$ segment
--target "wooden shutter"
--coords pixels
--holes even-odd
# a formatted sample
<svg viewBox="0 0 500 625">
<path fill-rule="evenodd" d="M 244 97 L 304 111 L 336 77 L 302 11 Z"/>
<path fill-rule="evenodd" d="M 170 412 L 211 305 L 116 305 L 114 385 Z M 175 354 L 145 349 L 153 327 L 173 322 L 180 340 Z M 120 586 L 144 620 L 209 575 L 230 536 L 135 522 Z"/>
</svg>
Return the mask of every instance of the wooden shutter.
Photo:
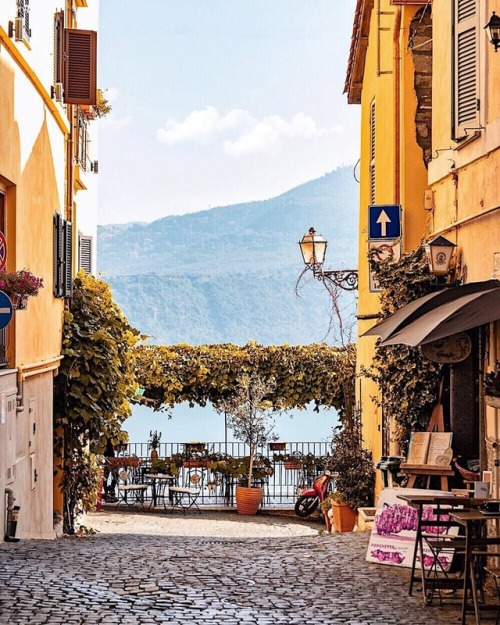
<svg viewBox="0 0 500 625">
<path fill-rule="evenodd" d="M 83 269 L 87 273 L 92 273 L 92 237 L 83 235 L 79 235 L 79 269 Z"/>
<path fill-rule="evenodd" d="M 54 218 L 54 297 L 63 297 L 64 265 L 63 248 L 64 250 L 64 238 L 63 219 L 59 213 L 55 213 Z"/>
<path fill-rule="evenodd" d="M 54 79 L 54 83 L 63 83 L 63 61 L 64 39 L 64 13 L 62 11 L 55 13 L 54 22 L 54 51 L 53 55 Z"/>
<path fill-rule="evenodd" d="M 72 223 L 68 221 L 64 221 L 64 274 L 63 293 L 63 297 L 72 297 L 72 268 L 73 252 L 72 229 Z"/>
<path fill-rule="evenodd" d="M 462 138 L 466 136 L 467 129 L 472 130 L 479 127 L 479 101 L 478 68 L 479 53 L 478 44 L 478 13 L 477 0 L 455 0 L 454 91 L 454 138 Z"/>
<path fill-rule="evenodd" d="M 370 118 L 369 122 L 370 126 L 370 162 L 369 166 L 370 182 L 370 203 L 374 204 L 376 199 L 375 190 L 376 186 L 375 173 L 375 138 L 376 134 L 375 132 L 376 128 L 375 117 L 375 102 L 373 101 L 370 108 Z"/>
<path fill-rule="evenodd" d="M 96 76 L 97 72 L 97 33 L 93 31 L 74 29 L 65 29 L 64 34 L 64 101 L 68 104 L 84 104 L 91 105 L 96 104 L 97 92 Z"/>
</svg>

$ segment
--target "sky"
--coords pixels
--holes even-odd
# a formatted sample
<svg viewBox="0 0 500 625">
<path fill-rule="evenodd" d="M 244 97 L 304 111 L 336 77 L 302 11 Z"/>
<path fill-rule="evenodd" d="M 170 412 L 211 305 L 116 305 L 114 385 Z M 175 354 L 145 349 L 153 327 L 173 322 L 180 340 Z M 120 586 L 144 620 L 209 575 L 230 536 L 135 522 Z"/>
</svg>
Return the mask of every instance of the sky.
<svg viewBox="0 0 500 625">
<path fill-rule="evenodd" d="M 355 164 L 359 155 L 359 106 L 349 105 L 343 91 L 356 0 L 147 0 L 102 0 L 100 4 L 98 83 L 113 107 L 110 116 L 98 121 L 99 147 L 99 224 L 145 221 L 248 201 L 271 198 L 340 166 Z"/>
</svg>

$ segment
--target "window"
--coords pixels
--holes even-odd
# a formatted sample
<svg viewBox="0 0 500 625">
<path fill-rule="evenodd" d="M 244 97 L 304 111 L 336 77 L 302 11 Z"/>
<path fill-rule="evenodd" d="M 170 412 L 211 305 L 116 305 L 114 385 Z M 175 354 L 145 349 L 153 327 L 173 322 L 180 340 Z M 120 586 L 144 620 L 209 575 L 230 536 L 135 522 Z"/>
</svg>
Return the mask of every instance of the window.
<svg viewBox="0 0 500 625">
<path fill-rule="evenodd" d="M 79 237 L 79 269 L 83 269 L 87 273 L 92 273 L 92 237 L 80 234 Z"/>
<path fill-rule="evenodd" d="M 54 296 L 60 298 L 72 297 L 72 223 L 63 219 L 59 213 L 55 213 L 54 218 Z"/>
<path fill-rule="evenodd" d="M 370 117 L 369 121 L 370 127 L 370 162 L 369 166 L 370 184 L 370 204 L 375 204 L 375 189 L 376 185 L 375 174 L 375 130 L 376 126 L 375 121 L 375 101 L 372 101 L 370 108 Z"/>
<path fill-rule="evenodd" d="M 452 135 L 454 139 L 463 139 L 470 131 L 480 128 L 479 112 L 480 108 L 478 76 L 478 63 L 479 53 L 478 46 L 479 20 L 477 0 L 454 0 L 454 90 L 454 110 Z"/>
</svg>

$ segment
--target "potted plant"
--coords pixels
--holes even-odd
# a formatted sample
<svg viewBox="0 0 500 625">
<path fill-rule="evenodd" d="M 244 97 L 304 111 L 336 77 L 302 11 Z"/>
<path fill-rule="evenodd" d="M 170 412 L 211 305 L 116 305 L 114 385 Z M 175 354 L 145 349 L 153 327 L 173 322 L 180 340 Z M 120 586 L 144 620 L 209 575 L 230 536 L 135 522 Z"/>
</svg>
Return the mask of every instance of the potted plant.
<svg viewBox="0 0 500 625">
<path fill-rule="evenodd" d="M 256 464 L 256 454 L 257 448 L 264 445 L 270 440 L 276 440 L 276 436 L 271 433 L 275 426 L 272 416 L 275 411 L 269 397 L 276 387 L 276 381 L 272 378 L 266 380 L 255 374 L 245 374 L 241 378 L 235 392 L 219 401 L 216 406 L 217 412 L 226 414 L 229 427 L 233 428 L 234 436 L 249 446 L 248 470 L 240 485 L 236 486 L 236 500 L 238 513 L 248 515 L 256 513 L 262 500 L 263 489 L 252 484 L 254 476 L 254 464 Z"/>
<path fill-rule="evenodd" d="M 484 382 L 485 402 L 489 405 L 500 409 L 500 370 L 496 371 L 490 372 L 485 375 Z"/>
<path fill-rule="evenodd" d="M 18 271 L 10 272 L 0 271 L 0 290 L 10 296 L 14 309 L 19 310 L 27 309 L 27 298 L 31 296 L 37 296 L 41 287 L 43 289 L 43 278 L 35 277 L 29 270 L 23 269 Z"/>
<path fill-rule="evenodd" d="M 151 459 L 158 459 L 158 450 L 162 434 L 156 430 L 154 431 L 150 431 L 150 438 L 148 441 L 148 450 L 151 450 Z"/>
<path fill-rule="evenodd" d="M 352 424 L 346 424 L 335 428 L 331 444 L 331 455 L 328 460 L 329 468 L 335 475 L 335 491 L 329 499 L 333 509 L 334 524 L 337 531 L 351 531 L 355 525 L 357 508 L 372 505 L 375 482 L 375 471 L 370 451 L 362 447 L 361 429 L 358 420 L 354 418 Z"/>
<path fill-rule="evenodd" d="M 287 443 L 285 442 L 281 442 L 275 441 L 277 442 L 273 442 L 269 443 L 269 449 L 272 451 L 285 451 Z"/>
</svg>

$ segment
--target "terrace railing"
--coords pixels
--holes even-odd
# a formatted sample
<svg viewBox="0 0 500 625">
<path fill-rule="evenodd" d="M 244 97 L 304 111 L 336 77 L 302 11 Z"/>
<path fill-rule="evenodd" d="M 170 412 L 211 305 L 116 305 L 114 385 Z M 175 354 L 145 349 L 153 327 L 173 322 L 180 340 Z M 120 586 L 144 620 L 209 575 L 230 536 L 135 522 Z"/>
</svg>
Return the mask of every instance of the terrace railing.
<svg viewBox="0 0 500 625">
<path fill-rule="evenodd" d="M 322 473 L 323 467 L 318 463 L 308 463 L 307 467 L 301 465 L 297 468 L 291 468 L 289 464 L 274 459 L 276 454 L 295 454 L 318 458 L 328 456 L 329 442 L 296 442 L 286 444 L 286 451 L 274 451 L 267 445 L 259 449 L 257 453 L 269 459 L 273 473 L 261 481 L 264 492 L 263 505 L 267 507 L 292 507 L 301 491 L 311 485 L 316 477 Z M 203 489 L 198 503 L 207 506 L 225 507 L 234 505 L 234 490 L 237 480 L 212 470 L 207 466 L 200 469 L 204 472 Z M 222 454 L 236 458 L 242 458 L 249 455 L 249 449 L 245 444 L 238 442 L 211 442 L 205 444 L 206 454 Z M 150 452 L 147 443 L 132 443 L 127 445 L 125 456 L 135 456 L 140 460 L 139 473 L 141 477 L 150 473 L 151 463 Z M 175 454 L 185 453 L 186 443 L 161 443 L 157 449 L 159 459 L 168 458 Z M 193 468 L 189 467 L 182 467 L 177 479 L 180 484 L 185 482 Z M 152 489 L 148 489 L 145 500 L 152 502 Z"/>
</svg>

